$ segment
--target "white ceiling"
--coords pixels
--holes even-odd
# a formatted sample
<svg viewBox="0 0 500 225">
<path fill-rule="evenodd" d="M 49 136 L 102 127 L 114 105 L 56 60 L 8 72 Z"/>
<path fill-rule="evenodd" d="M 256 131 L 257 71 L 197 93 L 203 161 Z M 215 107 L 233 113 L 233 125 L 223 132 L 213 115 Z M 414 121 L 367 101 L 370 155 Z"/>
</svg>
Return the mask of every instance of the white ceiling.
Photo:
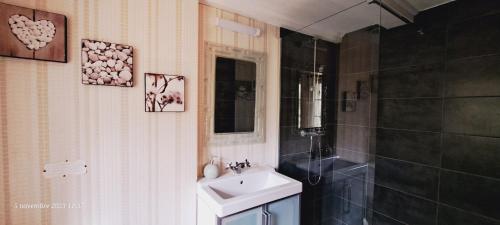
<svg viewBox="0 0 500 225">
<path fill-rule="evenodd" d="M 369 0 L 200 0 L 201 3 L 209 5 L 246 16 L 274 25 L 336 42 L 340 41 L 344 34 L 372 25 L 379 24 L 387 28 L 399 26 L 405 23 L 385 10 L 381 10 L 379 6 L 375 4 L 368 4 Z M 448 2 L 453 0 L 405 0 L 418 11 Z"/>
</svg>

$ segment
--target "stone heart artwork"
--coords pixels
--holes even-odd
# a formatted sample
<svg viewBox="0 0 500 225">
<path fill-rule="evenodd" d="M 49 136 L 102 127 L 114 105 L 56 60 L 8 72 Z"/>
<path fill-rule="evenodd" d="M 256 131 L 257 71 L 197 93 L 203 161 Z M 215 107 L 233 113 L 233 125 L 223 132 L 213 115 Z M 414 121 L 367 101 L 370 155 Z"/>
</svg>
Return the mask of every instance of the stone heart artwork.
<svg viewBox="0 0 500 225">
<path fill-rule="evenodd" d="M 133 87 L 133 47 L 131 46 L 106 42 L 90 40 L 82 40 L 82 49 L 81 53 L 82 67 L 82 83 L 84 84 L 101 85 L 116 86 Z"/>
<path fill-rule="evenodd" d="M 55 35 L 56 31 L 54 24 L 50 21 L 46 20 L 40 20 L 35 22 L 28 18 L 24 16 L 16 14 L 10 17 L 8 21 L 10 25 L 12 33 L 14 33 L 19 40 L 26 45 L 26 47 L 32 50 L 37 50 L 44 47 L 53 40 Z"/>
<path fill-rule="evenodd" d="M 67 19 L 64 15 L 53 13 L 2 3 L 0 3 L 0 56 L 41 60 L 59 62 L 67 62 L 67 39 L 66 37 Z"/>
</svg>

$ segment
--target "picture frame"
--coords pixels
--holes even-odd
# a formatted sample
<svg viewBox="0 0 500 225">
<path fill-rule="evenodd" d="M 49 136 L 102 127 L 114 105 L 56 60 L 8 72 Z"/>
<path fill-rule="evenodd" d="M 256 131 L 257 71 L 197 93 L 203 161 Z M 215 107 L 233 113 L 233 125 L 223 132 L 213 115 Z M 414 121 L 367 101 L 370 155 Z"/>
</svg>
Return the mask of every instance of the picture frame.
<svg viewBox="0 0 500 225">
<path fill-rule="evenodd" d="M 68 63 L 67 44 L 67 18 L 65 15 L 17 6 L 4 3 L 0 3 L 0 41 L 0 56 L 56 62 Z"/>
<path fill-rule="evenodd" d="M 185 77 L 180 75 L 174 75 L 151 73 L 145 73 L 144 83 L 145 93 L 144 97 L 145 103 L 145 112 L 181 112 L 185 111 L 185 95 L 184 93 Z"/>
</svg>

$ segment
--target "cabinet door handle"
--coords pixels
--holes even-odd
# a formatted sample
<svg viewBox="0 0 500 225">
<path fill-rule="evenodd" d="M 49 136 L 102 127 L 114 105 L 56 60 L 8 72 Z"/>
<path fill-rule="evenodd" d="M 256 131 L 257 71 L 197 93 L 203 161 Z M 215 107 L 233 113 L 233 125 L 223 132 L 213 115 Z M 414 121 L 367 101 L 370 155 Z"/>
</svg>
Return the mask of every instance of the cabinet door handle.
<svg viewBox="0 0 500 225">
<path fill-rule="evenodd" d="M 264 208 L 262 212 L 263 216 L 263 225 L 268 225 L 269 221 L 268 223 L 269 219 L 269 215 Z"/>
<path fill-rule="evenodd" d="M 352 187 L 350 182 L 349 181 L 348 188 L 348 206 L 347 213 L 350 213 L 351 208 L 352 194 Z"/>
<path fill-rule="evenodd" d="M 267 212 L 268 216 L 268 224 L 266 225 L 272 225 L 273 221 L 272 220 L 272 214 L 269 212 Z"/>
</svg>

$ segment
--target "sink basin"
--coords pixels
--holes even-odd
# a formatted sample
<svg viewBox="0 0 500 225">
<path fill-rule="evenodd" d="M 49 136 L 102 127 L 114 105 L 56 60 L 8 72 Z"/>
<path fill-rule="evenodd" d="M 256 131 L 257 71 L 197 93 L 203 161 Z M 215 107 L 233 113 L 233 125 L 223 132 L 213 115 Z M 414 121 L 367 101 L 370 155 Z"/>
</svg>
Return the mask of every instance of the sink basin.
<svg viewBox="0 0 500 225">
<path fill-rule="evenodd" d="M 224 179 L 213 183 L 208 185 L 208 187 L 218 194 L 222 199 L 227 199 L 243 195 L 252 193 L 271 188 L 288 183 L 287 179 L 283 178 L 276 173 L 264 172 L 259 173 L 249 173 L 242 176 L 237 176 L 230 179 Z"/>
<path fill-rule="evenodd" d="M 248 169 L 237 175 L 229 174 L 224 175 L 216 179 L 210 180 L 201 179 L 198 183 L 198 188 L 197 192 L 200 199 L 204 201 L 219 217 L 223 217 L 273 201 L 300 193 L 302 190 L 302 184 L 293 179 L 278 173 L 272 167 L 257 167 Z"/>
</svg>

